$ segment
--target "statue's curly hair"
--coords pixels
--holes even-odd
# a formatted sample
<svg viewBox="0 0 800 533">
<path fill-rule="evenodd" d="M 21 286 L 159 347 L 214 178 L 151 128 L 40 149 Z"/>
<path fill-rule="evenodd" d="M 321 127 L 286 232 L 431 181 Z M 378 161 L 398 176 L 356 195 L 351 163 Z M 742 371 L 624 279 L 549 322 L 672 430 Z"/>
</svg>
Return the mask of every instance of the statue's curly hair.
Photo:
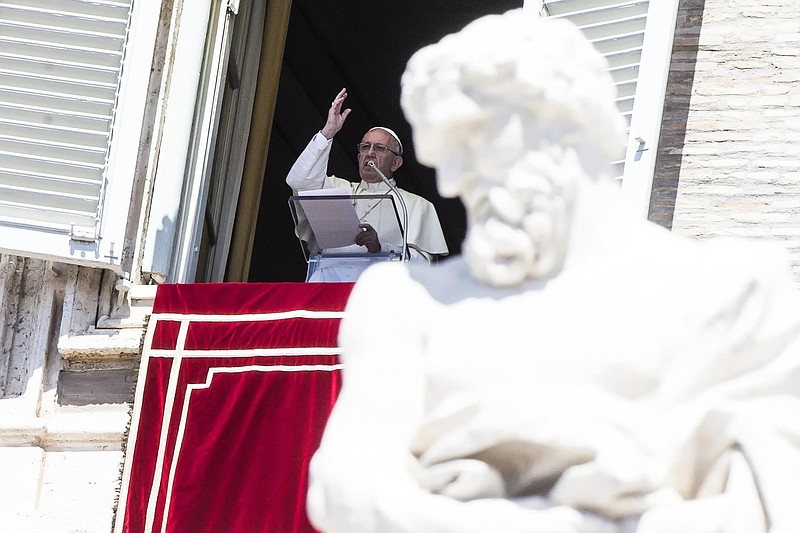
<svg viewBox="0 0 800 533">
<path fill-rule="evenodd" d="M 459 166 L 463 171 L 440 176 L 439 187 L 442 194 L 460 195 L 467 209 L 469 225 L 463 253 L 475 277 L 493 286 L 512 286 L 529 279 L 540 279 L 556 274 L 564 263 L 578 182 L 589 181 L 610 175 L 612 159 L 622 156 L 624 120 L 613 102 L 616 91 L 605 60 L 576 27 L 566 20 L 544 18 L 516 9 L 502 15 L 485 16 L 413 55 L 402 78 L 402 107 L 414 129 L 416 157 L 422 162 L 449 171 Z"/>
<path fill-rule="evenodd" d="M 484 120 L 499 107 L 511 107 L 540 123 L 542 128 L 557 126 L 563 142 L 581 144 L 601 152 L 607 161 L 620 157 L 624 144 L 625 121 L 615 104 L 616 90 L 605 59 L 572 23 L 564 19 L 544 18 L 534 13 L 516 9 L 500 15 L 489 15 L 472 22 L 456 33 L 446 36 L 437 43 L 423 48 L 412 56 L 402 77 L 401 105 L 410 123 L 415 126 L 456 131 L 460 124 L 471 124 Z"/>
</svg>

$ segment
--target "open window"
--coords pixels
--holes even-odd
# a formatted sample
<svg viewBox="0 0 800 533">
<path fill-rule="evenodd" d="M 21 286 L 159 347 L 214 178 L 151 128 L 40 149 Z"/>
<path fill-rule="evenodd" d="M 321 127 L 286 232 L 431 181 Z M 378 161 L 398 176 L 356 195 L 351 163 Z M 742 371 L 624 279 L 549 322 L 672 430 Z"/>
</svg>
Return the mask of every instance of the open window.
<svg viewBox="0 0 800 533">
<path fill-rule="evenodd" d="M 300 247 L 294 236 L 287 199 L 291 192 L 283 181 L 287 171 L 310 137 L 322 126 L 331 96 L 346 86 L 351 95 L 348 105 L 354 109 L 347 126 L 335 139 L 330 170 L 337 175 L 356 177 L 354 147 L 363 132 L 374 124 L 387 124 L 409 140 L 412 134 L 399 106 L 400 76 L 412 52 L 482 15 L 520 7 L 520 0 L 493 0 L 478 7 L 457 2 L 376 5 L 365 0 L 351 0 L 334 4 L 303 0 L 242 1 L 200 0 L 182 13 L 169 72 L 173 85 L 162 103 L 163 122 L 158 125 L 161 145 L 151 170 L 153 184 L 140 270 L 157 281 L 300 281 L 305 271 Z M 621 147 L 618 165 L 622 190 L 646 216 L 678 0 L 625 2 L 606 0 L 556 0 L 525 3 L 545 15 L 567 17 L 577 24 L 608 59 L 620 93 L 618 105 L 630 124 L 627 147 Z M 452 252 L 458 253 L 466 226 L 460 201 L 438 197 L 433 171 L 415 162 L 412 143 L 407 143 L 406 162 L 398 178 L 403 187 L 430 199 L 436 205 Z M 71 229 L 73 246 L 80 235 Z"/>
<path fill-rule="evenodd" d="M 283 181 L 288 169 L 313 134 L 322 126 L 331 98 L 343 86 L 351 93 L 347 105 L 353 109 L 345 128 L 335 137 L 328 170 L 341 177 L 357 177 L 354 148 L 364 130 L 378 123 L 394 128 L 403 139 L 410 139 L 411 131 L 399 107 L 399 79 L 411 53 L 485 14 L 521 7 L 524 2 L 496 1 L 467 6 L 463 2 L 411 3 L 379 5 L 357 0 L 333 4 L 302 0 L 294 0 L 267 158 L 248 279 L 252 281 L 300 281 L 305 270 L 286 204 L 290 192 Z M 619 91 L 618 106 L 629 124 L 628 139 L 616 164 L 623 194 L 643 217 L 647 216 L 673 36 L 678 4 L 677 0 L 620 2 L 611 0 L 526 1 L 524 9 L 534 9 L 547 16 L 567 17 L 577 24 L 608 59 Z M 460 201 L 438 197 L 433 171 L 416 163 L 411 142 L 406 143 L 406 161 L 398 173 L 398 184 L 431 200 L 437 208 L 451 253 L 459 253 L 466 225 Z"/>
<path fill-rule="evenodd" d="M 440 197 L 437 190 L 434 171 L 416 162 L 410 127 L 400 107 L 400 79 L 410 56 L 422 47 L 437 41 L 479 17 L 522 7 L 522 0 L 488 0 L 480 2 L 410 0 L 405 2 L 376 3 L 366 0 L 350 0 L 339 2 L 320 2 L 316 0 L 293 0 L 268 147 L 248 268 L 244 272 L 244 278 L 253 281 L 301 281 L 305 278 L 306 266 L 301 246 L 295 235 L 288 203 L 291 191 L 284 181 L 289 169 L 311 138 L 324 124 L 332 98 L 345 86 L 349 95 L 346 106 L 353 109 L 344 127 L 334 138 L 328 172 L 350 180 L 358 179 L 356 144 L 370 127 L 383 124 L 397 132 L 404 144 L 404 163 L 395 175 L 399 186 L 430 200 L 436 208 L 451 254 L 459 253 L 466 229 L 466 216 L 460 200 Z"/>
</svg>

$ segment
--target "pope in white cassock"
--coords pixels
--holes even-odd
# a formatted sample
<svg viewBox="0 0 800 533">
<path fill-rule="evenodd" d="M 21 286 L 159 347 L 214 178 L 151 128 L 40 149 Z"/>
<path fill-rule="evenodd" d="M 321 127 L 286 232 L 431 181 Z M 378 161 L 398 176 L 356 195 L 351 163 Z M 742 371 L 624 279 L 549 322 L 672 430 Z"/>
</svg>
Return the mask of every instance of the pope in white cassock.
<svg viewBox="0 0 800 533">
<path fill-rule="evenodd" d="M 366 132 L 358 146 L 358 159 L 361 181 L 356 183 L 334 176 L 327 176 L 328 162 L 333 138 L 341 129 L 351 109 L 343 109 L 343 104 L 348 95 L 343 88 L 332 102 L 325 125 L 311 140 L 292 167 L 285 180 L 295 192 L 325 189 L 345 189 L 354 195 L 396 195 L 369 164 L 373 163 L 395 186 L 392 176 L 403 163 L 403 148 L 399 137 L 389 128 L 375 127 Z M 403 242 L 397 211 L 401 209 L 400 202 L 396 200 L 396 207 L 389 202 L 373 198 L 353 203 L 361 225 L 361 231 L 355 235 L 352 246 L 336 249 L 337 252 L 394 252 L 401 253 Z M 448 250 L 435 208 L 429 201 L 417 195 L 398 188 L 408 210 L 408 242 L 410 260 L 427 262 L 436 257 L 447 255 Z M 309 281 L 354 281 L 370 262 L 357 259 L 326 260 L 317 267 Z M 313 240 L 313 235 L 299 234 L 305 240 Z"/>
<path fill-rule="evenodd" d="M 440 193 L 463 199 L 469 222 L 463 255 L 431 265 L 384 263 L 367 268 L 354 287 L 340 330 L 344 385 L 310 469 L 308 513 L 317 530 L 333 533 L 800 533 L 800 297 L 783 250 L 745 241 L 697 241 L 677 236 L 628 212 L 611 177 L 611 161 L 622 145 L 624 123 L 614 104 L 615 89 L 604 60 L 571 23 L 516 11 L 483 18 L 413 55 L 403 77 L 402 106 L 412 126 L 418 160 L 436 168 Z"/>
</svg>

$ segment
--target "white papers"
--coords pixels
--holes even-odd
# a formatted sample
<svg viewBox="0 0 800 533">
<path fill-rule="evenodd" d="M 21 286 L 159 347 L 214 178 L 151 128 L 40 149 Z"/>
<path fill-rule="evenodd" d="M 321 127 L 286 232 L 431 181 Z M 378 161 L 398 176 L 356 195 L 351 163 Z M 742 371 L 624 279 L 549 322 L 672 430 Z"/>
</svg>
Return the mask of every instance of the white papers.
<svg viewBox="0 0 800 533">
<path fill-rule="evenodd" d="M 300 191 L 298 195 L 310 197 L 306 199 L 299 199 L 298 202 L 302 208 L 316 238 L 317 243 L 321 249 L 335 248 L 354 244 L 355 237 L 360 230 L 359 226 L 360 222 L 350 197 L 351 191 L 345 188 L 333 188 L 304 191 Z M 336 196 L 342 196 L 342 198 L 331 198 Z M 329 198 L 314 198 L 324 196 Z"/>
</svg>

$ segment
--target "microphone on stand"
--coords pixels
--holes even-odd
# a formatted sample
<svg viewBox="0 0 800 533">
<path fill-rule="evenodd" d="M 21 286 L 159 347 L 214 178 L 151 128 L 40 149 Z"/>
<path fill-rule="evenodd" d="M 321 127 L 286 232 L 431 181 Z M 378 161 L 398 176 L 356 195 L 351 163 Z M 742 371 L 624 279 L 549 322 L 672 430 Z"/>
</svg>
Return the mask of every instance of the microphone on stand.
<svg viewBox="0 0 800 533">
<path fill-rule="evenodd" d="M 382 180 L 395 194 L 399 200 L 401 205 L 403 216 L 403 222 L 402 235 L 403 239 L 402 256 L 402 261 L 407 261 L 408 251 L 407 235 L 408 219 L 408 210 L 405 201 L 395 185 L 393 185 L 380 169 L 377 166 L 371 159 L 367 164 L 370 168 L 376 172 Z"/>
</svg>

